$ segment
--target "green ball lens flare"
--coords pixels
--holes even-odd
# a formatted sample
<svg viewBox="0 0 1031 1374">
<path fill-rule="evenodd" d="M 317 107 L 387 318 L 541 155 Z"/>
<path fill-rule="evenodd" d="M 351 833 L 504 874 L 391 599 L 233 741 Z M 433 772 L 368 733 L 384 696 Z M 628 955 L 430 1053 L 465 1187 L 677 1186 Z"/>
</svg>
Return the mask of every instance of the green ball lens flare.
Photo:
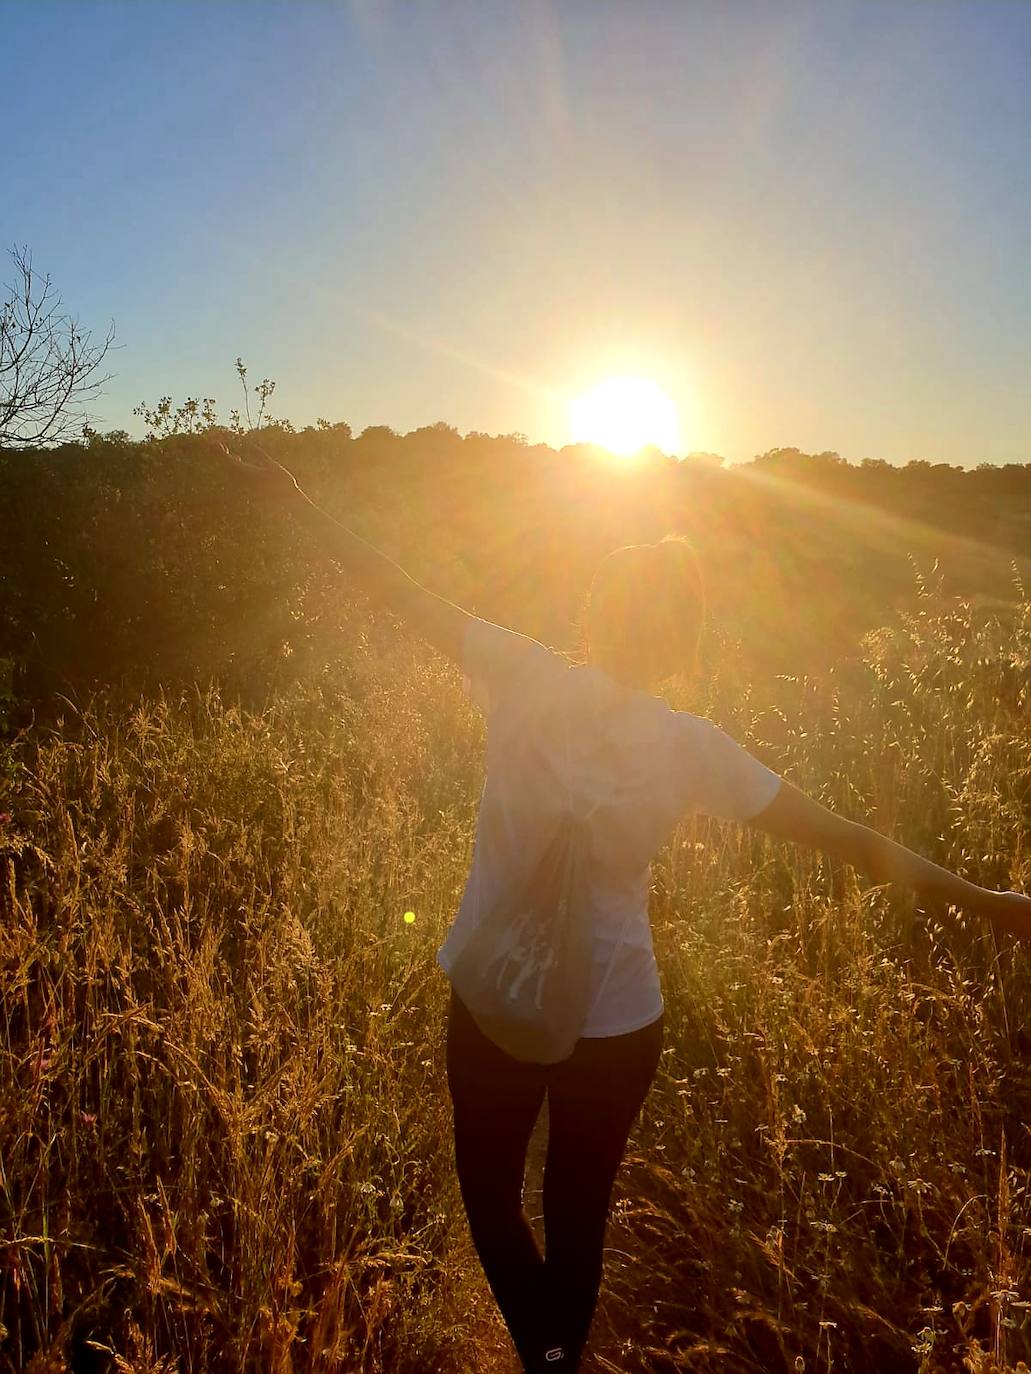
<svg viewBox="0 0 1031 1374">
<path fill-rule="evenodd" d="M 406 924 L 410 925 L 414 923 L 416 919 L 415 913 L 412 911 L 406 911 L 403 916 L 403 919 Z"/>
</svg>

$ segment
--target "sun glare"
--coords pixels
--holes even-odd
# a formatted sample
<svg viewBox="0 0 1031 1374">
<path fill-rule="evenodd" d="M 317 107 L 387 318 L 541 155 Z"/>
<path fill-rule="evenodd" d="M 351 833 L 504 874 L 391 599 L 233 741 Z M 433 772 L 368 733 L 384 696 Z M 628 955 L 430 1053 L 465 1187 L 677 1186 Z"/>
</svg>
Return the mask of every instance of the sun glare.
<svg viewBox="0 0 1031 1374">
<path fill-rule="evenodd" d="M 624 376 L 608 378 L 583 395 L 571 401 L 568 407 L 572 442 L 596 444 L 622 456 L 629 456 L 646 446 L 654 446 L 671 455 L 679 451 L 680 445 L 680 423 L 676 405 L 655 381 L 646 378 Z"/>
</svg>

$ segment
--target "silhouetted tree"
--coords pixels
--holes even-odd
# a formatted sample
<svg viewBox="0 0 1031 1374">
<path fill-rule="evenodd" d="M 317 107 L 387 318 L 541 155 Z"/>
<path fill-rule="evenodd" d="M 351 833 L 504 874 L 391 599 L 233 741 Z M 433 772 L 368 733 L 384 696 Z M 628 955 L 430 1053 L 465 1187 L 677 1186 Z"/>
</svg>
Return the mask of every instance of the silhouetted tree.
<svg viewBox="0 0 1031 1374">
<path fill-rule="evenodd" d="M 64 312 L 60 296 L 55 292 L 49 274 L 41 278 L 33 271 L 31 255 L 25 247 L 10 250 L 17 274 L 14 284 L 7 287 L 9 295 L 0 308 L 0 445 L 13 446 L 60 443 L 79 431 L 86 418 L 82 406 L 95 398 L 109 377 L 98 373 L 115 336 L 113 323 L 103 341 L 94 343 L 90 332 L 81 329 L 76 318 Z"/>
</svg>

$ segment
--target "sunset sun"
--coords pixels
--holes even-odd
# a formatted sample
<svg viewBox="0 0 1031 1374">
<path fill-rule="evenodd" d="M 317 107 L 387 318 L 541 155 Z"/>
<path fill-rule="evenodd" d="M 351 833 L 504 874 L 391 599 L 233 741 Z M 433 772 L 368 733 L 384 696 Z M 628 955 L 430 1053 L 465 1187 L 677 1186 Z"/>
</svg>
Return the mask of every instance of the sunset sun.
<svg viewBox="0 0 1031 1374">
<path fill-rule="evenodd" d="M 655 446 L 669 454 L 677 453 L 680 446 L 680 421 L 676 405 L 655 381 L 643 377 L 621 376 L 606 379 L 589 391 L 571 401 L 568 409 L 572 442 L 596 444 L 622 456 L 629 456 L 646 446 Z"/>
</svg>

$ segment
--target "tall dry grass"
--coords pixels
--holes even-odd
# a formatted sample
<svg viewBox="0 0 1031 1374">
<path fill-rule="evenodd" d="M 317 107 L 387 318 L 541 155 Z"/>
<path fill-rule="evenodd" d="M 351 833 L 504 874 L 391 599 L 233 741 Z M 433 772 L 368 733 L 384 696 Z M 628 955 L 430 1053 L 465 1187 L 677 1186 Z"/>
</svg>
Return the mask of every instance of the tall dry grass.
<svg viewBox="0 0 1031 1374">
<path fill-rule="evenodd" d="M 442 1048 L 447 987 L 432 958 L 455 907 L 469 859 L 482 760 L 482 728 L 447 666 L 401 640 L 357 643 L 347 664 L 251 714 L 203 693 L 120 712 L 100 701 L 68 708 L 59 727 L 22 736 L 5 754 L 0 902 L 0 1370 L 457 1372 L 506 1368 L 503 1338 L 469 1245 L 453 1172 Z M 667 1050 L 619 1180 L 594 1341 L 600 1368 L 633 1371 L 1012 1370 L 1031 1357 L 1030 999 L 1026 954 L 998 949 L 980 925 L 915 911 L 911 899 L 735 827 L 690 819 L 655 865 L 653 924 L 667 1007 Z M 1003 622 L 938 602 L 925 587 L 916 612 L 865 643 L 863 656 L 821 680 L 736 681 L 732 646 L 713 651 L 706 680 L 677 701 L 710 714 L 803 788 L 990 886 L 1031 886 L 1031 607 L 1025 599 Z"/>
</svg>

